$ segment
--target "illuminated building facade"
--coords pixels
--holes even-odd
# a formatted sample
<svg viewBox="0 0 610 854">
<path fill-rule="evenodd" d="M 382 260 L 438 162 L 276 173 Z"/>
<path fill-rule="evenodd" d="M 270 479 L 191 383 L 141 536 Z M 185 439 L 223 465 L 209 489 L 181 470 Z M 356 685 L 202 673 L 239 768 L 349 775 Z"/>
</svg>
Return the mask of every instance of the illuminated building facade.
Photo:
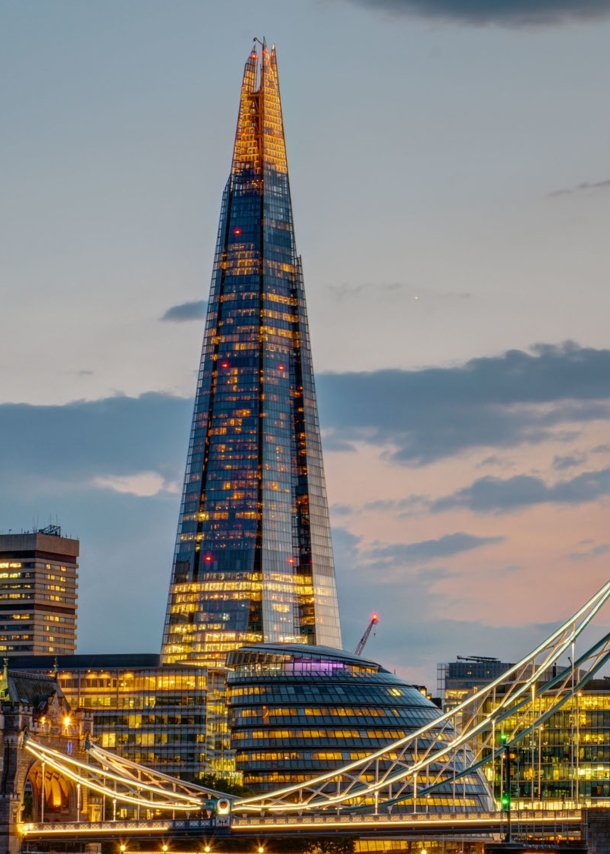
<svg viewBox="0 0 610 854">
<path fill-rule="evenodd" d="M 593 807 L 610 807 L 610 679 L 592 679 L 575 697 L 567 700 L 560 710 L 550 715 L 547 721 L 534 733 L 526 735 L 513 748 L 511 798 L 514 807 L 555 809 Z M 501 762 L 497 761 L 486 766 L 486 773 L 498 801 L 501 795 L 503 767 Z M 542 712 L 549 701 L 541 696 L 535 701 Z M 483 715 L 492 709 L 489 703 L 483 710 Z M 513 722 L 509 717 L 505 724 L 509 729 Z"/>
<path fill-rule="evenodd" d="M 234 779 L 234 758 L 230 749 L 227 723 L 225 674 L 224 670 L 183 665 L 161 666 L 159 655 L 117 654 L 21 658 L 18 667 L 25 672 L 39 671 L 47 678 L 54 676 L 72 711 L 83 709 L 93 712 L 93 730 L 96 742 L 102 747 L 131 760 L 185 780 L 196 781 L 203 773 Z"/>
<path fill-rule="evenodd" d="M 16 534 L 0 534 L 0 656 L 12 657 L 54 654 L 65 655 L 75 652 L 77 636 L 77 592 L 79 540 L 62 536 L 59 526 L 50 526 L 39 531 Z"/>
<path fill-rule="evenodd" d="M 551 715 L 545 723 L 532 734 L 527 735 L 513 747 L 511 797 L 514 807 L 555 809 L 599 806 L 610 807 L 610 679 L 592 679 L 573 700 L 568 698 L 562 708 Z M 454 708 L 479 688 L 489 684 L 513 665 L 495 659 L 473 656 L 438 666 L 438 687 L 444 699 L 444 710 Z M 495 764 L 487 763 L 485 772 L 498 804 L 503 790 L 504 770 L 502 762 L 496 759 Z M 549 701 L 542 695 L 536 701 L 536 710 L 543 713 Z M 484 716 L 492 711 L 492 701 L 488 700 L 481 711 Z M 510 731 L 514 722 L 508 717 L 505 726 Z M 527 718 L 522 726 L 529 726 Z"/>
<path fill-rule="evenodd" d="M 471 693 L 473 688 L 479 688 L 489 684 L 509 669 L 512 665 L 491 657 L 473 656 L 460 657 L 454 662 L 437 664 L 437 688 L 444 711 L 449 711 L 456 707 Z"/>
<path fill-rule="evenodd" d="M 243 784 L 257 793 L 304 781 L 362 758 L 435 720 L 442 712 L 426 697 L 424 689 L 406 683 L 377 664 L 350 653 L 324 647 L 281 644 L 259 644 L 229 653 L 227 660 L 229 723 L 237 770 L 243 773 Z M 477 811 L 487 809 L 491 802 L 487 786 L 480 772 L 473 772 L 460 783 L 460 795 L 465 791 L 465 808 Z M 426 798 L 418 799 L 418 806 L 441 812 L 455 810 L 455 796 L 450 782 Z M 412 801 L 405 800 L 404 807 L 413 810 Z"/>
<path fill-rule="evenodd" d="M 301 261 L 296 250 L 275 50 L 262 45 L 259 53 L 253 49 L 245 65 L 231 173 L 224 191 L 164 633 L 162 655 L 164 663 L 188 661 L 214 666 L 223 663 L 228 651 L 256 641 L 297 642 L 341 647 L 341 639 L 333 558 Z"/>
</svg>

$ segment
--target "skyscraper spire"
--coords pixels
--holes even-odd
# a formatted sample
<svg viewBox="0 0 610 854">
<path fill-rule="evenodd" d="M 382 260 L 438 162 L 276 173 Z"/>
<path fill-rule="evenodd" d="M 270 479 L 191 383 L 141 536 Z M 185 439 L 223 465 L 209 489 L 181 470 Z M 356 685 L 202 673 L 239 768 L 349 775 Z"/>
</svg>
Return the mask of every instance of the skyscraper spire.
<svg viewBox="0 0 610 854">
<path fill-rule="evenodd" d="M 224 191 L 179 522 L 162 650 L 164 662 L 191 660 L 209 664 L 222 663 L 228 651 L 251 642 L 305 642 L 341 647 L 341 640 L 332 549 L 301 262 L 296 251 L 275 49 L 262 44 L 260 52 L 253 48 L 245 65 L 231 173 Z"/>
</svg>

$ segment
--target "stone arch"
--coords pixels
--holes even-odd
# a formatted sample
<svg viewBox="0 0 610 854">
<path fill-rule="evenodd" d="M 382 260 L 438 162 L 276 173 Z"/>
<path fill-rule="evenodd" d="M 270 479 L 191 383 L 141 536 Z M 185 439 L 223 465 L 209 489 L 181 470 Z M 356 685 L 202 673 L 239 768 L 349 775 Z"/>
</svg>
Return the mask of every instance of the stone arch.
<svg viewBox="0 0 610 854">
<path fill-rule="evenodd" d="M 29 820 L 35 822 L 43 821 L 48 822 L 59 821 L 73 821 L 77 819 L 77 807 L 75 786 L 73 782 L 48 765 L 43 769 L 41 762 L 36 761 L 30 767 L 25 780 L 25 784 L 23 788 L 24 796 L 22 804 L 22 813 L 28 811 L 31 816 Z"/>
</svg>

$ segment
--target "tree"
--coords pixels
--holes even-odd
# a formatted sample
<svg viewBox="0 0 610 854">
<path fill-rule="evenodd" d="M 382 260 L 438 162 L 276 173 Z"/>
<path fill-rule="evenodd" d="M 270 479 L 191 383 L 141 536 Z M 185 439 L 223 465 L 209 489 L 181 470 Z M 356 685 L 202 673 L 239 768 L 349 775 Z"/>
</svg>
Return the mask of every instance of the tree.
<svg viewBox="0 0 610 854">
<path fill-rule="evenodd" d="M 252 790 L 236 783 L 231 780 L 212 773 L 200 774 L 196 781 L 200 785 L 224 793 L 244 797 L 254 794 Z"/>
</svg>

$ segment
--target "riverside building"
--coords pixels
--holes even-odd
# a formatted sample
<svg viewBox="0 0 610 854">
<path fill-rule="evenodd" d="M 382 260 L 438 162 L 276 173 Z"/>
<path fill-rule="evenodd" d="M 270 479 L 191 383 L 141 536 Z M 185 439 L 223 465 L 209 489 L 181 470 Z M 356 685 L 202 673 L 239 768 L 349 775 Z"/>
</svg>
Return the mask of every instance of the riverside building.
<svg viewBox="0 0 610 854">
<path fill-rule="evenodd" d="M 549 716 L 548 720 L 533 733 L 525 736 L 513 748 L 511 796 L 514 808 L 575 809 L 586 807 L 610 807 L 610 678 L 590 680 L 575 697 L 567 699 L 561 708 Z M 499 800 L 502 787 L 502 762 L 486 765 L 485 773 Z M 542 713 L 549 702 L 543 695 L 535 700 Z M 491 711 L 489 702 L 483 709 L 483 713 Z M 511 718 L 506 720 L 506 726 L 511 727 Z"/>
<path fill-rule="evenodd" d="M 245 786 L 259 793 L 302 782 L 360 759 L 435 721 L 442 713 L 427 697 L 424 688 L 406 683 L 376 663 L 347 652 L 325 647 L 294 644 L 258 644 L 229 653 L 227 661 L 229 672 L 227 679 L 231 744 L 235 751 L 237 771 L 242 773 Z M 488 809 L 491 804 L 490 794 L 481 771 L 474 771 L 463 778 L 459 808 L 476 811 Z M 427 797 L 418 799 L 418 810 L 455 811 L 455 795 L 450 780 Z M 403 801 L 402 808 L 413 810 L 413 799 Z"/>
<path fill-rule="evenodd" d="M 93 714 L 93 731 L 95 740 L 100 746 L 133 761 L 185 780 L 195 781 L 205 773 L 227 778 L 234 778 L 234 758 L 230 748 L 227 722 L 225 672 L 218 669 L 179 665 L 161 666 L 159 654 L 84 655 L 20 658 L 18 665 L 20 670 L 56 680 L 61 692 L 73 711 L 86 710 Z"/>
<path fill-rule="evenodd" d="M 513 746 L 511 797 L 514 808 L 566 809 L 597 806 L 610 807 L 610 678 L 593 678 L 573 699 L 567 699 L 561 708 L 549 716 L 548 720 L 533 733 L 525 736 Z M 438 666 L 439 689 L 444 692 L 444 709 L 454 708 L 467 697 L 500 676 L 513 665 L 495 659 L 473 656 Z M 504 788 L 504 770 L 502 760 L 486 764 L 484 771 L 498 803 Z M 538 713 L 544 712 L 548 702 L 542 694 L 536 699 Z M 488 699 L 480 713 L 487 714 L 492 711 L 492 700 Z M 509 717 L 505 722 L 509 731 L 514 721 Z"/>
<path fill-rule="evenodd" d="M 52 525 L 40 530 L 16 534 L 0 534 L 0 656 L 12 658 L 36 655 L 65 655 L 76 651 L 77 634 L 77 600 L 79 540 L 62 536 L 60 526 Z"/>
<path fill-rule="evenodd" d="M 245 66 L 231 171 L 223 197 L 163 640 L 162 657 L 164 664 L 186 661 L 212 666 L 222 665 L 228 652 L 249 643 L 285 641 L 341 647 L 336 585 L 301 260 L 296 249 L 275 48 L 251 51 Z"/>
</svg>

